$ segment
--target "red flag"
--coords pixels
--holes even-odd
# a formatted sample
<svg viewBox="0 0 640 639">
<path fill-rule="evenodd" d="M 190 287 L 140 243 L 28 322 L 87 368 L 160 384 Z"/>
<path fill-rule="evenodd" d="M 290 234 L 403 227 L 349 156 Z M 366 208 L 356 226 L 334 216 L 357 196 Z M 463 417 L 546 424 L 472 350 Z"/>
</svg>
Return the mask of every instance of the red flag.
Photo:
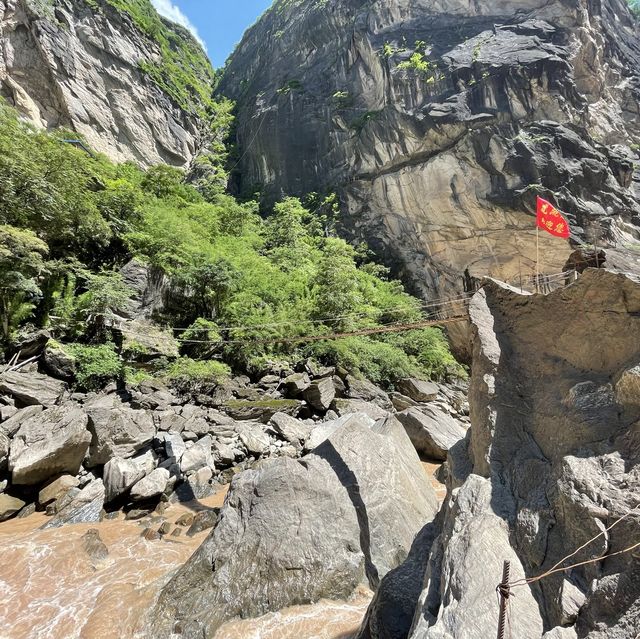
<svg viewBox="0 0 640 639">
<path fill-rule="evenodd" d="M 537 226 L 543 229 L 552 235 L 558 237 L 567 239 L 570 235 L 570 230 L 568 222 L 560 212 L 549 202 L 537 196 Z"/>
</svg>

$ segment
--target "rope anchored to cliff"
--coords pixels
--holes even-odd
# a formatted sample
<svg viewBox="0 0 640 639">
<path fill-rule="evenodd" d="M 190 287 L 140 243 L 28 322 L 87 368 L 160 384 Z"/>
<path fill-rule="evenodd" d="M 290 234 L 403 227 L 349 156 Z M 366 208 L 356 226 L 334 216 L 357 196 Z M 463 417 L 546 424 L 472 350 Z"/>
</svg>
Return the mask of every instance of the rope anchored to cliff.
<svg viewBox="0 0 640 639">
<path fill-rule="evenodd" d="M 600 562 L 606 559 L 628 553 L 640 547 L 640 541 L 620 550 L 583 561 L 575 562 L 569 565 L 562 565 L 567 561 L 601 537 L 605 535 L 616 526 L 634 514 L 640 514 L 640 505 L 635 507 L 622 516 L 609 526 L 557 562 L 548 570 L 536 576 L 528 578 L 522 578 L 512 582 L 508 581 L 510 569 L 508 560 L 504 562 L 503 577 L 501 582 L 496 589 L 498 593 L 500 606 L 497 639 L 504 639 L 505 625 L 507 618 L 508 604 L 509 598 L 513 596 L 511 589 L 530 585 L 554 574 L 567 571 L 579 567 Z"/>
</svg>

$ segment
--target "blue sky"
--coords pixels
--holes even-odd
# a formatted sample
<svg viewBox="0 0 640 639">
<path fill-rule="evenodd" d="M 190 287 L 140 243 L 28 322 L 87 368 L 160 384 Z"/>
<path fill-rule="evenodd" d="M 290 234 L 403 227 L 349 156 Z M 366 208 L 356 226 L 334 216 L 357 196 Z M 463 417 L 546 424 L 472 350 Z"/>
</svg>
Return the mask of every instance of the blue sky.
<svg viewBox="0 0 640 639">
<path fill-rule="evenodd" d="M 272 4 L 272 0 L 152 0 L 155 7 L 163 15 L 189 28 L 200 40 L 205 46 L 214 66 L 218 67 L 222 66 L 234 47 L 240 40 L 245 30 L 254 23 L 259 16 Z"/>
</svg>

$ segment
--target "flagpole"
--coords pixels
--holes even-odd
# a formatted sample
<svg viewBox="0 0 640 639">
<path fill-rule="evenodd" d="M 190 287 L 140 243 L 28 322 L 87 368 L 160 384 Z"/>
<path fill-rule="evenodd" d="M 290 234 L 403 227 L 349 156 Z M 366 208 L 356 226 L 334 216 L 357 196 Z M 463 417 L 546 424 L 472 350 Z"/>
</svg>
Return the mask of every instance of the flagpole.
<svg viewBox="0 0 640 639">
<path fill-rule="evenodd" d="M 535 289 L 536 293 L 539 293 L 539 228 L 536 224 L 536 274 Z"/>
</svg>

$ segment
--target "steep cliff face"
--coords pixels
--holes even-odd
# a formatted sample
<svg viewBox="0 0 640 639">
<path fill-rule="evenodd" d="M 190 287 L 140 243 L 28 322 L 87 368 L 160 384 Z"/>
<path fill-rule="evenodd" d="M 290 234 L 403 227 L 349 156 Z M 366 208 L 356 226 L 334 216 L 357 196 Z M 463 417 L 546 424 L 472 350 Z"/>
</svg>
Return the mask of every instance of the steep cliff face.
<svg viewBox="0 0 640 639">
<path fill-rule="evenodd" d="M 146 13 L 148 33 L 134 17 L 134 12 L 126 12 L 127 3 L 116 0 L 1 0 L 0 5 L 0 36 L 3 40 L 0 55 L 0 95 L 38 126 L 70 128 L 82 135 L 93 149 L 105 153 L 115 160 L 135 160 L 145 165 L 161 162 L 183 166 L 195 156 L 202 140 L 201 115 L 206 109 L 207 91 L 211 92 L 213 72 L 204 52 L 187 31 L 160 18 L 146 0 L 127 4 Z M 184 57 L 174 56 L 176 77 L 188 71 L 193 77 L 192 86 L 183 87 L 166 72 L 166 47 L 170 45 Z"/>
<path fill-rule="evenodd" d="M 533 273 L 536 248 L 532 214 L 536 194 L 553 198 L 570 216 L 574 241 L 597 241 L 628 268 L 638 266 L 638 253 L 629 249 L 640 240 L 640 176 L 637 167 L 640 132 L 640 44 L 637 25 L 622 0 L 547 2 L 533 0 L 469 3 L 456 0 L 379 0 L 280 0 L 248 31 L 225 70 L 220 90 L 238 101 L 242 188 L 263 187 L 269 195 L 336 189 L 341 195 L 345 232 L 367 241 L 425 295 L 461 291 L 471 276 L 490 274 L 509 280 Z M 544 237 L 541 254 L 541 270 L 548 273 L 560 271 L 572 249 L 566 241 Z"/>
<path fill-rule="evenodd" d="M 573 285 L 545 296 L 525 296 L 490 282 L 472 298 L 470 313 L 474 329 L 474 357 L 469 399 L 472 424 L 468 438 L 449 452 L 447 497 L 437 523 L 440 532 L 432 546 L 397 570 L 402 574 L 414 575 L 414 580 L 395 580 L 392 572 L 383 580 L 358 639 L 406 638 L 417 639 L 494 637 L 497 625 L 496 584 L 500 582 L 503 560 L 510 560 L 514 596 L 510 601 L 510 626 L 513 637 L 636 639 L 640 614 L 640 563 L 637 550 L 625 551 L 639 542 L 640 492 L 640 366 L 640 280 L 591 268 Z M 391 612 L 396 601 L 409 611 L 400 624 Z M 535 579 L 549 570 L 579 565 Z M 415 614 L 411 623 L 411 596 Z"/>
</svg>

